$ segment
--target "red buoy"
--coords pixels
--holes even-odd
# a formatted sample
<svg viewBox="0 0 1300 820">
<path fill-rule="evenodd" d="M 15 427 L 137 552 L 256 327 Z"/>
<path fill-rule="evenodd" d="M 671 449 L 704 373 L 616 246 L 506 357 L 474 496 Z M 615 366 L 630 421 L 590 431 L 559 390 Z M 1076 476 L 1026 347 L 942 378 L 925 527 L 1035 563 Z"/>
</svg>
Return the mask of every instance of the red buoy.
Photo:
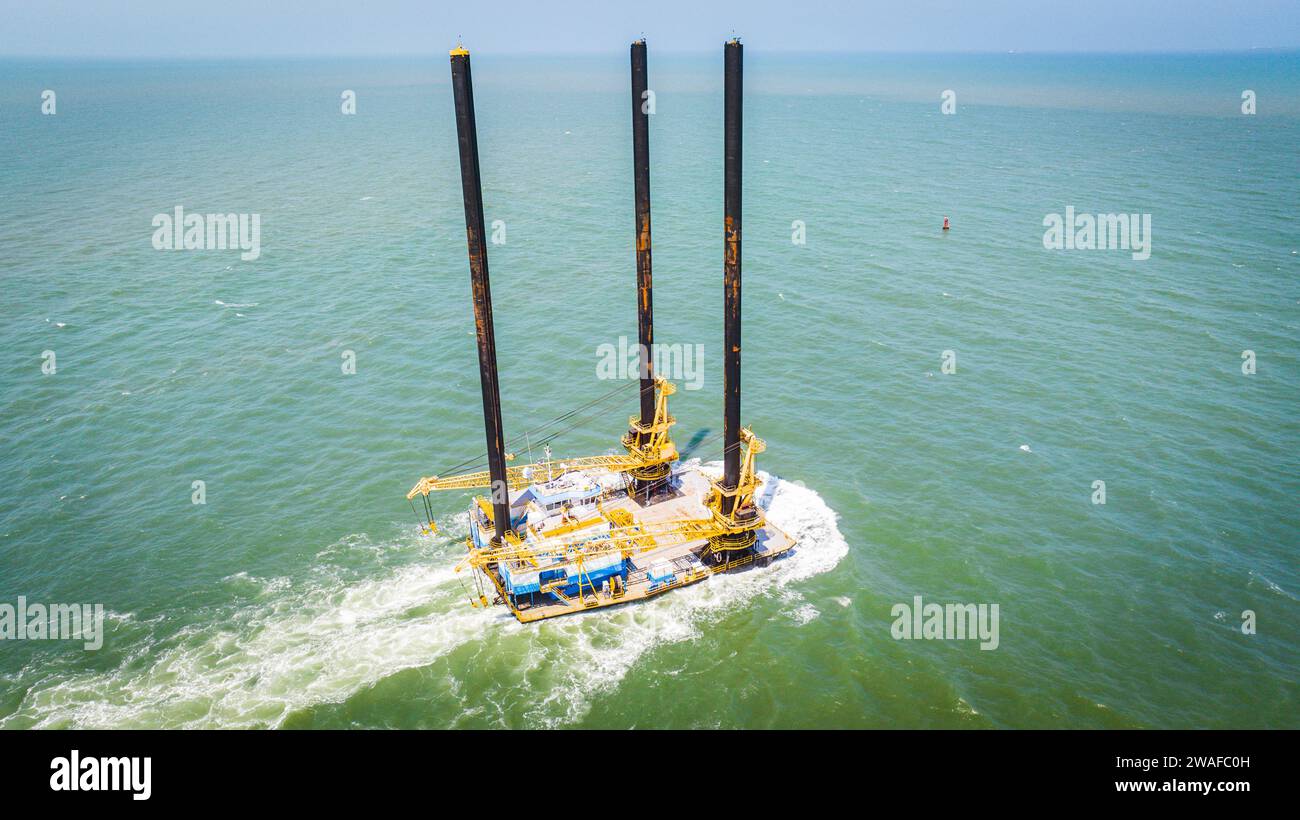
<svg viewBox="0 0 1300 820">
<path fill-rule="evenodd" d="M 943 220 L 943 225 L 942 229 L 945 231 L 950 230 L 949 219 L 946 215 Z"/>
</svg>

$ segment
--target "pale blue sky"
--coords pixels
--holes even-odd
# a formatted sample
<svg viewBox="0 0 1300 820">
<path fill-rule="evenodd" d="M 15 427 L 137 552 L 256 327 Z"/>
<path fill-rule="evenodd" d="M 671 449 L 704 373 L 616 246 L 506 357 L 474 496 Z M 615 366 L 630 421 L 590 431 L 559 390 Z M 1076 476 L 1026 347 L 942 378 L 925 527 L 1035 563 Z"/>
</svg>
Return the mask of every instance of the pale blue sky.
<svg viewBox="0 0 1300 820">
<path fill-rule="evenodd" d="M 618 51 L 643 32 L 658 50 L 710 50 L 735 31 L 748 43 L 769 50 L 818 51 L 1144 51 L 1227 50 L 1300 46 L 1300 3 L 1295 0 L 1076 0 L 1072 2 L 1017 0 L 893 0 L 889 2 L 838 0 L 735 0 L 723 3 L 689 0 L 527 2 L 523 0 L 448 3 L 442 0 L 353 0 L 218 0 L 0 0 L 0 54 L 61 57 L 164 57 L 427 54 L 444 51 L 460 33 L 475 52 L 557 53 Z"/>
</svg>

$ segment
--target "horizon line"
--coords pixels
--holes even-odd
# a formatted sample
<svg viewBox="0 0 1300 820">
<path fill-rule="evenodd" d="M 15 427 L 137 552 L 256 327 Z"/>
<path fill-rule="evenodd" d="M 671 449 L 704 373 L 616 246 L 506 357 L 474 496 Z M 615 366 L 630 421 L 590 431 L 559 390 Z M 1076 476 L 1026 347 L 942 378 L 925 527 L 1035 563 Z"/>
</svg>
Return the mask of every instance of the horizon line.
<svg viewBox="0 0 1300 820">
<path fill-rule="evenodd" d="M 927 56 L 1202 56 L 1300 52 L 1300 44 L 1233 48 L 1115 50 L 1097 49 L 1062 50 L 1058 49 L 1007 49 L 1003 50 L 973 49 L 930 50 L 920 49 L 868 49 L 856 50 L 834 49 L 816 50 L 789 48 L 759 49 L 763 53 L 783 55 L 828 56 L 906 55 Z M 203 54 L 149 53 L 131 54 L 44 54 L 17 52 L 0 52 L 0 60 L 133 61 L 157 60 L 162 61 L 193 62 L 208 60 L 272 60 L 403 59 L 442 56 L 443 48 L 429 51 L 365 52 L 296 52 L 245 54 L 222 52 Z M 606 49 L 586 51 L 560 50 L 503 50 L 488 48 L 476 53 L 494 57 L 605 57 L 623 54 L 621 49 Z M 663 48 L 656 51 L 660 54 L 687 56 L 713 54 L 713 51 L 696 48 Z"/>
</svg>

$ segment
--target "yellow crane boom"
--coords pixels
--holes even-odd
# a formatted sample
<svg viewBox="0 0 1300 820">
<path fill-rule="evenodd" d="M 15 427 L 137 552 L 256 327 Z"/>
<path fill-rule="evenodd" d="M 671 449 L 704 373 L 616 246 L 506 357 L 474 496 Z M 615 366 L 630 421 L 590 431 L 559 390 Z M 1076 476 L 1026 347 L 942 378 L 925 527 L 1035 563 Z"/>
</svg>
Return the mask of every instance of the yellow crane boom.
<svg viewBox="0 0 1300 820">
<path fill-rule="evenodd" d="M 542 462 L 506 467 L 506 481 L 510 489 L 521 489 L 538 480 L 543 475 L 557 477 L 566 471 L 595 468 L 603 468 L 613 472 L 625 472 L 673 462 L 678 458 L 678 452 L 667 431 L 677 421 L 667 411 L 667 397 L 676 391 L 675 385 L 660 377 L 656 377 L 656 409 L 654 423 L 648 427 L 641 426 L 635 416 L 630 421 L 632 426 L 646 437 L 644 442 L 625 440 L 628 452 L 624 454 L 585 457 L 556 461 L 548 459 Z M 407 494 L 408 501 L 418 495 L 427 496 L 431 491 L 465 489 L 491 486 L 491 479 L 488 470 L 443 477 L 431 476 L 421 478 Z"/>
<path fill-rule="evenodd" d="M 614 472 L 622 472 L 660 462 L 629 454 L 621 454 L 546 461 L 508 467 L 506 479 L 510 489 L 521 489 L 549 474 L 557 477 L 567 471 L 594 468 L 604 468 Z M 436 490 L 465 489 L 490 486 L 490 477 L 487 470 L 444 477 L 432 476 L 421 478 L 406 496 L 409 500 Z M 670 457 L 662 460 L 672 460 L 678 456 L 674 447 Z"/>
</svg>

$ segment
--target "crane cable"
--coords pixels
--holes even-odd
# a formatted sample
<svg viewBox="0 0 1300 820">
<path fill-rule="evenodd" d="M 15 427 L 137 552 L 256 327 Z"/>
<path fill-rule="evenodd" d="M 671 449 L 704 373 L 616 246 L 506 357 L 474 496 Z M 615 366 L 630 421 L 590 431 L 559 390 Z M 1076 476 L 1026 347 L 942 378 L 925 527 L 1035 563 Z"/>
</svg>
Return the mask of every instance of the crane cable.
<svg viewBox="0 0 1300 820">
<path fill-rule="evenodd" d="M 507 441 L 506 445 L 517 444 L 520 440 L 531 441 L 531 437 L 588 409 L 607 402 L 625 392 L 627 388 L 638 383 L 629 381 L 618 386 L 604 394 L 537 427 L 519 434 Z M 436 473 L 436 475 L 445 475 L 458 472 L 484 463 L 487 457 L 487 452 Z M 539 444 L 546 445 L 561 435 L 588 421 L 605 410 L 600 409 L 562 430 L 550 434 L 540 439 Z M 429 495 L 423 495 L 424 517 L 430 527 L 434 526 L 434 513 Z M 420 515 L 412 498 L 410 502 L 418 522 Z"/>
<path fill-rule="evenodd" d="M 506 441 L 504 447 L 517 444 L 521 441 L 531 441 L 532 437 L 589 409 L 604 403 L 621 394 L 629 387 L 639 383 L 630 381 L 616 387 L 612 390 L 537 427 L 519 434 Z M 444 475 L 453 474 L 484 463 L 488 457 L 485 452 L 477 456 L 435 473 L 435 475 Z M 542 444 L 548 443 L 559 436 L 572 430 L 604 411 L 599 410 L 584 417 L 578 422 L 558 432 L 550 434 L 538 440 Z"/>
</svg>

